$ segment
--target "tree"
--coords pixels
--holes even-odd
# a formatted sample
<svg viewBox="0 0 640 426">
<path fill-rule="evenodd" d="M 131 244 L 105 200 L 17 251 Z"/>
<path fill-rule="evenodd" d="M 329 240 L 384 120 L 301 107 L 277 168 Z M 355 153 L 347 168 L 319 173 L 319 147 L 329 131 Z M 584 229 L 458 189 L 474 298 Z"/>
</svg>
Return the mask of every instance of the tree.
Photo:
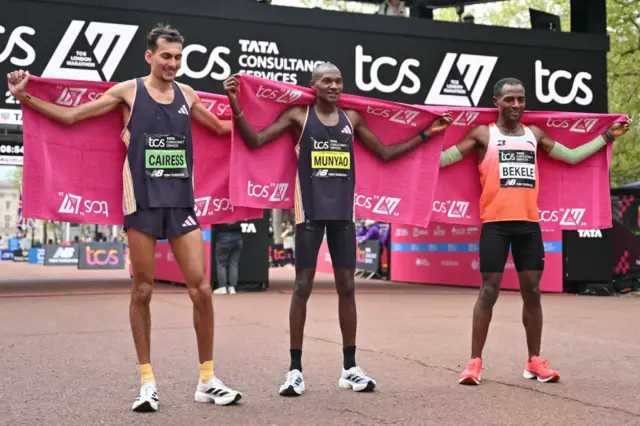
<svg viewBox="0 0 640 426">
<path fill-rule="evenodd" d="M 13 171 L 13 174 L 10 180 L 16 188 L 20 188 L 22 184 L 23 171 L 23 167 L 15 167 Z"/>
</svg>

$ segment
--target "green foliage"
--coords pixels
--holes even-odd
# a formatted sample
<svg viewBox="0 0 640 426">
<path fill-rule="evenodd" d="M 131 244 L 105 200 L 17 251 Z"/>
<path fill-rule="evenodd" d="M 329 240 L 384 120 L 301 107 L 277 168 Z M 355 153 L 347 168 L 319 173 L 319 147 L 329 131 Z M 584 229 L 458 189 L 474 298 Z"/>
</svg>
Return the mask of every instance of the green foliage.
<svg viewBox="0 0 640 426">
<path fill-rule="evenodd" d="M 23 168 L 21 167 L 15 167 L 13 174 L 11 178 L 11 182 L 13 183 L 16 188 L 20 188 L 21 184 L 22 184 Z"/>
<path fill-rule="evenodd" d="M 611 167 L 611 183 L 613 187 L 640 180 L 640 127 L 638 121 L 640 113 L 640 0 L 607 0 L 607 12 L 608 30 L 611 45 L 608 57 L 608 99 L 610 112 L 625 113 L 635 121 L 626 135 L 618 139 L 614 145 L 613 157 Z"/>
</svg>

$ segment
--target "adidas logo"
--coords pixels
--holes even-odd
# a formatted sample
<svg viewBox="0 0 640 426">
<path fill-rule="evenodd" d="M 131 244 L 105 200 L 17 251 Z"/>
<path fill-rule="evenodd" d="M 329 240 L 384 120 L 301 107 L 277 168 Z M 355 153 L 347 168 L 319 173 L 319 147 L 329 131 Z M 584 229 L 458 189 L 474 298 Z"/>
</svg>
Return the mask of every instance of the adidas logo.
<svg viewBox="0 0 640 426">
<path fill-rule="evenodd" d="M 352 132 L 352 131 L 349 125 L 347 125 L 342 129 L 341 133 L 350 134 L 351 136 Z"/>
<path fill-rule="evenodd" d="M 186 115 L 189 115 L 189 112 L 185 104 L 179 109 L 178 113 Z"/>
<path fill-rule="evenodd" d="M 196 221 L 190 216 L 187 218 L 182 225 L 182 227 L 186 227 L 195 226 L 197 225 Z"/>
</svg>

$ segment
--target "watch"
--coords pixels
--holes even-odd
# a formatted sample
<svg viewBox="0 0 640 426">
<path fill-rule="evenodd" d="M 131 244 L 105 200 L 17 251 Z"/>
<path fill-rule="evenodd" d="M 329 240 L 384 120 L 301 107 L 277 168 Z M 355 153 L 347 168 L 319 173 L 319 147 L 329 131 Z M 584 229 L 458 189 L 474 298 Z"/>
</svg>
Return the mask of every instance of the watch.
<svg viewBox="0 0 640 426">
<path fill-rule="evenodd" d="M 421 137 L 423 142 L 427 142 L 429 140 L 429 136 L 424 132 L 426 131 L 421 131 L 420 134 Z"/>
</svg>

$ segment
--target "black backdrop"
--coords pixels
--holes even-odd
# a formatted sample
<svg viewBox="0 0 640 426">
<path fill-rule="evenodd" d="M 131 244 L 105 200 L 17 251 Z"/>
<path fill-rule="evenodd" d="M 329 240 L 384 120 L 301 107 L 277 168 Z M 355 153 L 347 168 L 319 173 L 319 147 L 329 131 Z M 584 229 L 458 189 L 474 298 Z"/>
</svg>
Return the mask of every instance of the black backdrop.
<svg viewBox="0 0 640 426">
<path fill-rule="evenodd" d="M 185 55 L 179 80 L 203 91 L 222 93 L 222 81 L 231 73 L 246 70 L 283 81 L 307 86 L 314 61 L 331 61 L 343 71 L 346 93 L 417 104 L 449 104 L 491 107 L 492 85 L 501 77 L 515 77 L 524 81 L 528 94 L 528 109 L 607 112 L 606 63 L 607 37 L 589 34 L 551 34 L 514 29 L 464 25 L 415 19 L 401 20 L 386 17 L 269 6 L 250 2 L 165 2 L 153 2 L 154 12 L 144 11 L 152 2 L 145 0 L 130 2 L 116 0 L 103 4 L 89 0 L 74 0 L 85 5 L 27 0 L 3 0 L 0 24 L 5 30 L 0 36 L 0 76 L 16 68 L 23 68 L 38 76 L 120 81 L 147 74 L 148 66 L 144 59 L 145 35 L 158 22 L 167 22 L 177 27 L 185 37 Z M 0 109 L 15 109 L 19 106 L 7 95 L 0 99 Z M 241 4 L 243 9 L 242 20 L 227 19 L 236 13 Z M 311 19 L 312 25 L 301 26 L 302 19 Z M 72 62 L 84 64 L 72 72 Z M 157 10 L 163 8 L 180 12 L 166 13 Z M 550 85 L 556 93 L 550 97 Z"/>
<path fill-rule="evenodd" d="M 168 0 L 111 0 L 105 3 L 94 0 L 1 0 L 0 76 L 20 67 L 38 76 L 120 81 L 147 74 L 148 66 L 144 60 L 145 35 L 158 22 L 171 23 L 185 35 L 185 49 L 180 80 L 203 92 L 222 93 L 222 82 L 229 74 L 245 70 L 278 80 L 307 86 L 314 61 L 331 61 L 342 70 L 346 93 L 408 103 L 491 107 L 492 86 L 501 77 L 514 77 L 522 80 L 527 90 L 527 110 L 607 112 L 606 54 L 609 46 L 607 35 L 545 32 L 441 22 L 419 19 L 393 19 L 389 17 L 272 6 L 237 0 L 191 0 L 187 3 Z M 7 92 L 0 100 L 0 110 L 20 109 Z M 77 64 L 83 73 L 69 72 Z M 4 115 L 0 113 L 0 126 Z"/>
</svg>

